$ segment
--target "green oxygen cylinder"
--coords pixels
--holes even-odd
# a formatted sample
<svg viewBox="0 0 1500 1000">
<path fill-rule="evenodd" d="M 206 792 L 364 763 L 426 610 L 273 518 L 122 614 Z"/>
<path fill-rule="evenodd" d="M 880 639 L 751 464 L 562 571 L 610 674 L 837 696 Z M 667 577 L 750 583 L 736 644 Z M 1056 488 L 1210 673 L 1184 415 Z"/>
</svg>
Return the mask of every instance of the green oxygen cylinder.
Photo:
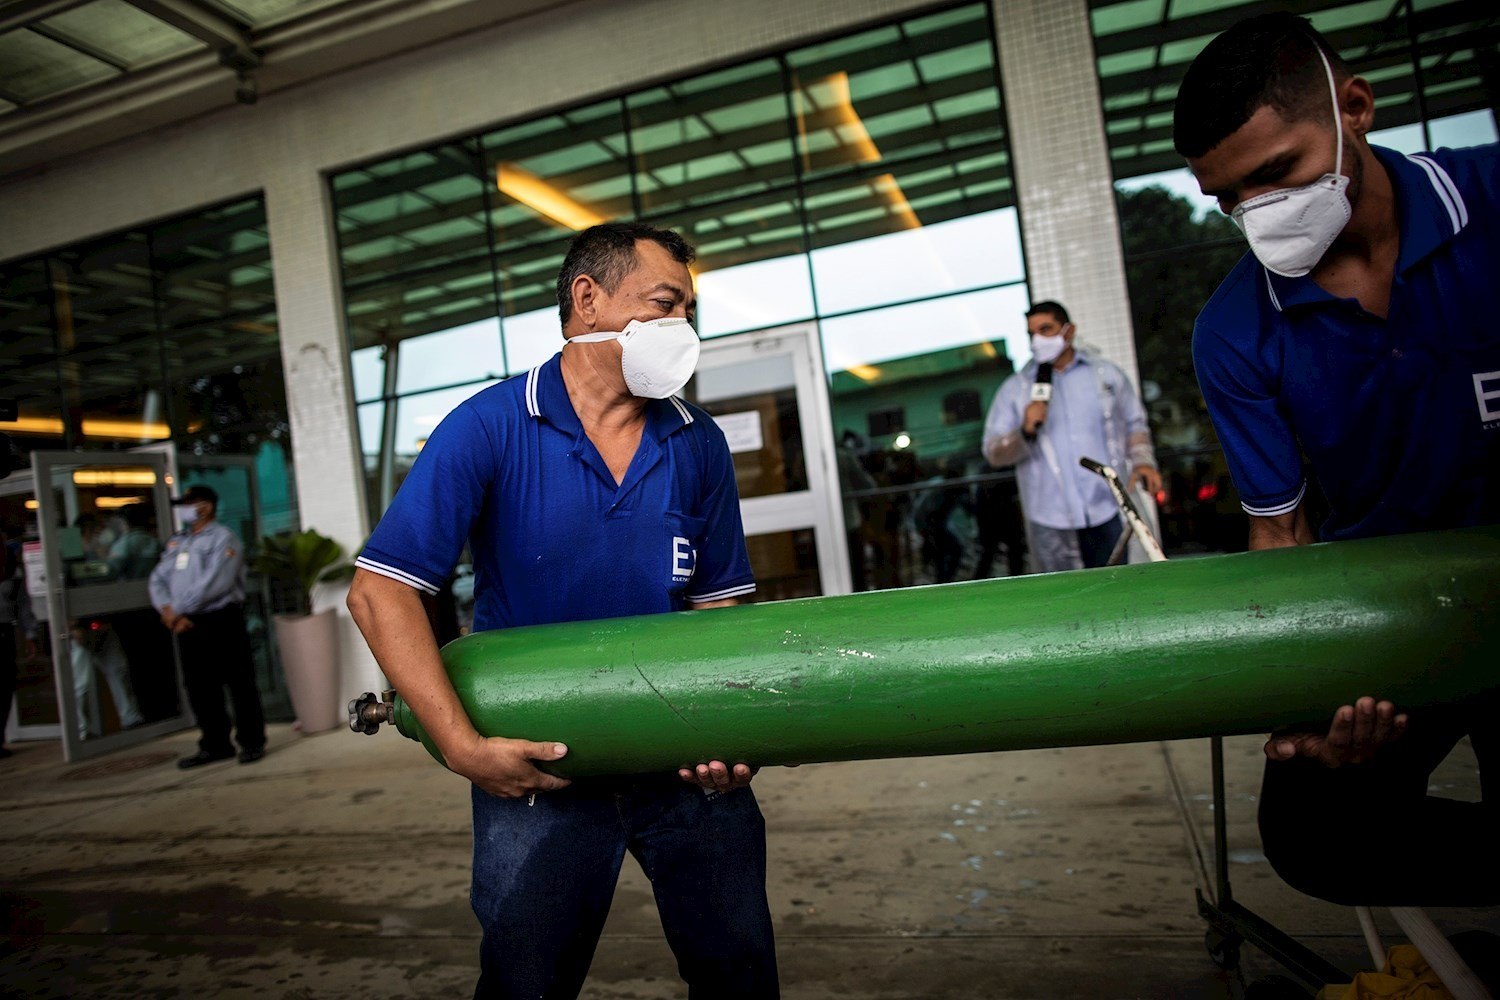
<svg viewBox="0 0 1500 1000">
<path fill-rule="evenodd" d="M 451 642 L 441 652 L 452 683 L 477 730 L 484 735 L 565 742 L 570 753 L 546 769 L 567 777 L 661 771 L 711 760 L 766 765 L 1128 742 L 1259 732 L 1300 720 L 1327 720 L 1335 708 L 1365 694 L 1392 699 L 1402 708 L 1457 699 L 1500 684 L 1500 527 L 1417 534 L 1176 561 L 665 614 L 480 632 Z M 372 733 L 383 719 L 442 758 L 400 694 L 383 704 L 370 694 L 351 705 L 351 728 Z"/>
</svg>

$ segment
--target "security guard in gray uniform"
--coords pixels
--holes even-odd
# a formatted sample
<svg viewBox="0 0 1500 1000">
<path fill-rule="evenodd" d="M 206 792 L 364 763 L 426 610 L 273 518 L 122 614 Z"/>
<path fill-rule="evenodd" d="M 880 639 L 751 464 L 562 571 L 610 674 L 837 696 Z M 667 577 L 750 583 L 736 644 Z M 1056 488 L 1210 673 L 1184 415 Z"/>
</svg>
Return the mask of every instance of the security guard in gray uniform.
<svg viewBox="0 0 1500 1000">
<path fill-rule="evenodd" d="M 256 685 L 243 611 L 245 566 L 241 542 L 233 531 L 215 519 L 218 497 L 213 489 L 196 484 L 172 501 L 187 527 L 170 538 L 149 580 L 150 597 L 165 626 L 176 636 L 188 697 L 202 734 L 197 753 L 177 761 L 180 768 L 191 768 L 236 756 L 223 698 L 227 686 L 233 705 L 239 763 L 250 764 L 262 758 L 266 739 L 263 711 Z"/>
</svg>

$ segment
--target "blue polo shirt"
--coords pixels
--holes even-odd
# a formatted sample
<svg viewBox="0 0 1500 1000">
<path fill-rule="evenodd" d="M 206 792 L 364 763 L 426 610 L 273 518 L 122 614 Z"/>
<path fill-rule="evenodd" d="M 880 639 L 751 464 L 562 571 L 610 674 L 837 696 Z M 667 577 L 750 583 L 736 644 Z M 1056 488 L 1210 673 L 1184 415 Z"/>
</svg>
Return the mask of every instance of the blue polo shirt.
<svg viewBox="0 0 1500 1000">
<path fill-rule="evenodd" d="M 1203 309 L 1195 326 L 1193 349 L 1199 383 L 1246 512 L 1268 517 L 1293 511 L 1304 494 L 1303 453 L 1332 509 L 1320 537 L 1336 540 L 1500 521 L 1500 247 L 1500 145 L 1408 155 L 1372 146 L 1394 183 L 1400 238 L 1387 319 L 1373 316 L 1352 299 L 1334 298 L 1310 279 L 1272 275 L 1247 252 Z"/>
<path fill-rule="evenodd" d="M 451 412 L 427 440 L 413 468 L 356 561 L 359 566 L 432 594 L 444 586 L 467 540 L 471 547 L 475 580 L 474 630 L 656 613 L 683 609 L 690 604 L 746 595 L 755 589 L 744 541 L 734 469 L 723 433 L 703 411 L 675 397 L 648 402 L 642 440 L 622 483 L 616 481 L 582 427 L 565 389 L 558 355 L 537 368 L 478 393 Z"/>
</svg>

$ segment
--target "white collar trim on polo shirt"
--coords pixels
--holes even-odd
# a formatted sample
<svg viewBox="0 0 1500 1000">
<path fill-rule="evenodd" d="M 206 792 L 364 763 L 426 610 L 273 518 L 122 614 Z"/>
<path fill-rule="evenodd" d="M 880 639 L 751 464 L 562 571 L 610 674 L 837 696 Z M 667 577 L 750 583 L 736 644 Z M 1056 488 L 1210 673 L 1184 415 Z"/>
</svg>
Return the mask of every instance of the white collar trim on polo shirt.
<svg viewBox="0 0 1500 1000">
<path fill-rule="evenodd" d="M 539 401 L 540 365 L 531 369 L 527 374 L 525 388 L 525 399 L 527 410 L 531 417 L 541 417 Z M 676 396 L 670 396 L 669 400 L 679 413 L 685 425 L 691 424 L 694 420 L 692 413 L 682 401 Z"/>
<path fill-rule="evenodd" d="M 1455 236 L 1467 225 L 1469 218 L 1466 206 L 1456 186 L 1447 171 L 1427 155 L 1417 154 L 1408 154 L 1407 158 L 1424 169 L 1438 196 L 1447 211 Z"/>
</svg>

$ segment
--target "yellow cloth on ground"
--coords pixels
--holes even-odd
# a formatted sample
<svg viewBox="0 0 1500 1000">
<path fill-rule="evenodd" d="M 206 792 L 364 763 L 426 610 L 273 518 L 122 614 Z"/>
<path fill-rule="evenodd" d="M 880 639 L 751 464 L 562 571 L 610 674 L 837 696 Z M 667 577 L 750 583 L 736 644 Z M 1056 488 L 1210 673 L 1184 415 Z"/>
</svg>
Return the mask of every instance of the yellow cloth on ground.
<svg viewBox="0 0 1500 1000">
<path fill-rule="evenodd" d="M 1352 983 L 1327 985 L 1318 992 L 1316 1000 L 1452 1000 L 1452 994 L 1442 985 L 1438 976 L 1428 965 L 1414 945 L 1399 944 L 1388 948 L 1384 968 L 1379 972 L 1362 972 L 1356 975 Z"/>
</svg>

